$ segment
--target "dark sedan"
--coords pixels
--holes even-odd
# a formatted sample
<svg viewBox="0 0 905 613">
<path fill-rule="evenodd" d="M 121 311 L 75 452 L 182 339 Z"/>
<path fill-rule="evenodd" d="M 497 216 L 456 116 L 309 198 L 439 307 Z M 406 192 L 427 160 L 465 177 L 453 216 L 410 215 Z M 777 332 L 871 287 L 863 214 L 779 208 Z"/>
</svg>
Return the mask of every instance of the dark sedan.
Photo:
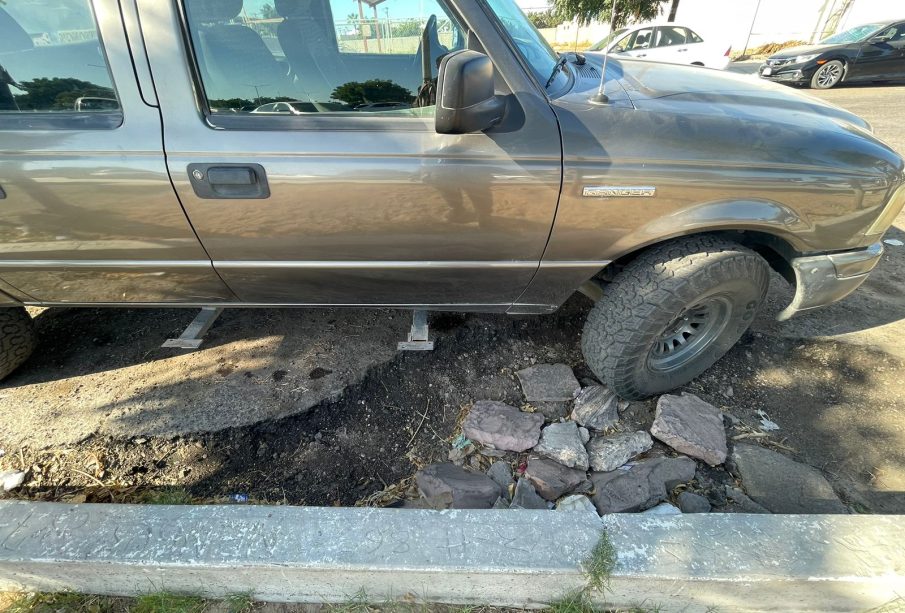
<svg viewBox="0 0 905 613">
<path fill-rule="evenodd" d="M 828 89 L 843 81 L 855 82 L 905 79 L 905 20 L 867 24 L 855 27 L 829 37 L 816 44 L 785 49 L 769 57 L 759 70 L 760 76 L 766 79 L 791 84 L 806 85 L 816 89 Z"/>
</svg>

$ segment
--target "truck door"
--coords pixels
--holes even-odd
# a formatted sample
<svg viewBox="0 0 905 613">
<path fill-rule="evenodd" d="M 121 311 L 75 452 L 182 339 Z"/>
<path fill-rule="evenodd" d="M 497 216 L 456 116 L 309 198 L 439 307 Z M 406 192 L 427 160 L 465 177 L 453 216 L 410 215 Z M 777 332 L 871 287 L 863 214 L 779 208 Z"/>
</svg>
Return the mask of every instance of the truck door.
<svg viewBox="0 0 905 613">
<path fill-rule="evenodd" d="M 152 303 L 192 301 L 206 303 L 234 298 L 216 274 L 191 228 L 170 183 L 164 162 L 159 114 L 150 84 L 140 91 L 117 0 L 18 0 L 0 4 L 0 277 L 18 289 L 26 303 Z"/>
<path fill-rule="evenodd" d="M 500 80 L 499 87 L 510 90 L 515 116 L 505 129 L 462 135 L 437 135 L 428 99 L 440 56 L 472 42 L 515 57 L 500 39 L 479 40 L 462 17 L 440 0 L 283 0 L 267 6 L 252 1 L 138 0 L 154 78 L 161 100 L 169 171 L 183 204 L 219 274 L 242 301 L 250 303 L 425 305 L 503 309 L 515 302 L 537 270 L 554 217 L 560 185 L 561 151 L 556 119 L 543 96 L 525 94 L 518 80 Z"/>
</svg>

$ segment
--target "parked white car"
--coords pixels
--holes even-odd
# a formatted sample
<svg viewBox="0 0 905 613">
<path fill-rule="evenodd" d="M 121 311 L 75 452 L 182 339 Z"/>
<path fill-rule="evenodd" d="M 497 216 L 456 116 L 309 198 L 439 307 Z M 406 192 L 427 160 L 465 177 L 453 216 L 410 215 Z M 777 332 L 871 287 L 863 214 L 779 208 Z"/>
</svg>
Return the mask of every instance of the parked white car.
<svg viewBox="0 0 905 613">
<path fill-rule="evenodd" d="M 719 69 L 724 69 L 730 61 L 731 46 L 707 41 L 690 28 L 674 23 L 666 24 L 647 24 L 618 29 L 586 50 L 613 53 L 645 60 L 670 63 L 689 64 Z"/>
</svg>

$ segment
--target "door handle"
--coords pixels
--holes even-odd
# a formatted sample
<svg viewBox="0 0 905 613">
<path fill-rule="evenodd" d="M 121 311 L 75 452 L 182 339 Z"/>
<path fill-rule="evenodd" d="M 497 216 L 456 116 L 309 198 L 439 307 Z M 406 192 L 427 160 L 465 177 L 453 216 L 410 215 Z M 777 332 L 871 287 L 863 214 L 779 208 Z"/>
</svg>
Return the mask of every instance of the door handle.
<svg viewBox="0 0 905 613">
<path fill-rule="evenodd" d="M 189 178 L 196 195 L 203 199 L 264 199 L 269 198 L 270 192 L 265 169 L 259 164 L 212 163 L 214 164 L 189 164 L 187 168 Z"/>
<path fill-rule="evenodd" d="M 646 57 L 647 54 L 639 54 L 635 57 Z"/>
<path fill-rule="evenodd" d="M 678 49 L 677 52 L 687 52 L 688 49 L 686 48 L 682 48 L 684 49 Z"/>
</svg>

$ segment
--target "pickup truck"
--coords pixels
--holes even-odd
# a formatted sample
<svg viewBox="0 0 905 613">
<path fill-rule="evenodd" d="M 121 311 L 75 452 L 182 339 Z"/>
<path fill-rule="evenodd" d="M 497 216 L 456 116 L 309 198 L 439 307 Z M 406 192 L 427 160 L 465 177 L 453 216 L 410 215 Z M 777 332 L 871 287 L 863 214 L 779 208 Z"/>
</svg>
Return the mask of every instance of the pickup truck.
<svg viewBox="0 0 905 613">
<path fill-rule="evenodd" d="M 6 377 L 30 355 L 36 340 L 25 306 L 194 307 L 382 307 L 433 310 L 543 314 L 553 312 L 578 289 L 595 299 L 580 342 L 589 367 L 620 396 L 638 399 L 680 386 L 706 370 L 741 338 L 764 301 L 773 269 L 797 288 L 782 318 L 838 300 L 859 287 L 882 255 L 882 236 L 905 204 L 903 161 L 854 114 L 775 84 L 702 68 L 554 52 L 511 0 L 18 0 L 0 5 L 0 305 L 0 373 Z"/>
</svg>

